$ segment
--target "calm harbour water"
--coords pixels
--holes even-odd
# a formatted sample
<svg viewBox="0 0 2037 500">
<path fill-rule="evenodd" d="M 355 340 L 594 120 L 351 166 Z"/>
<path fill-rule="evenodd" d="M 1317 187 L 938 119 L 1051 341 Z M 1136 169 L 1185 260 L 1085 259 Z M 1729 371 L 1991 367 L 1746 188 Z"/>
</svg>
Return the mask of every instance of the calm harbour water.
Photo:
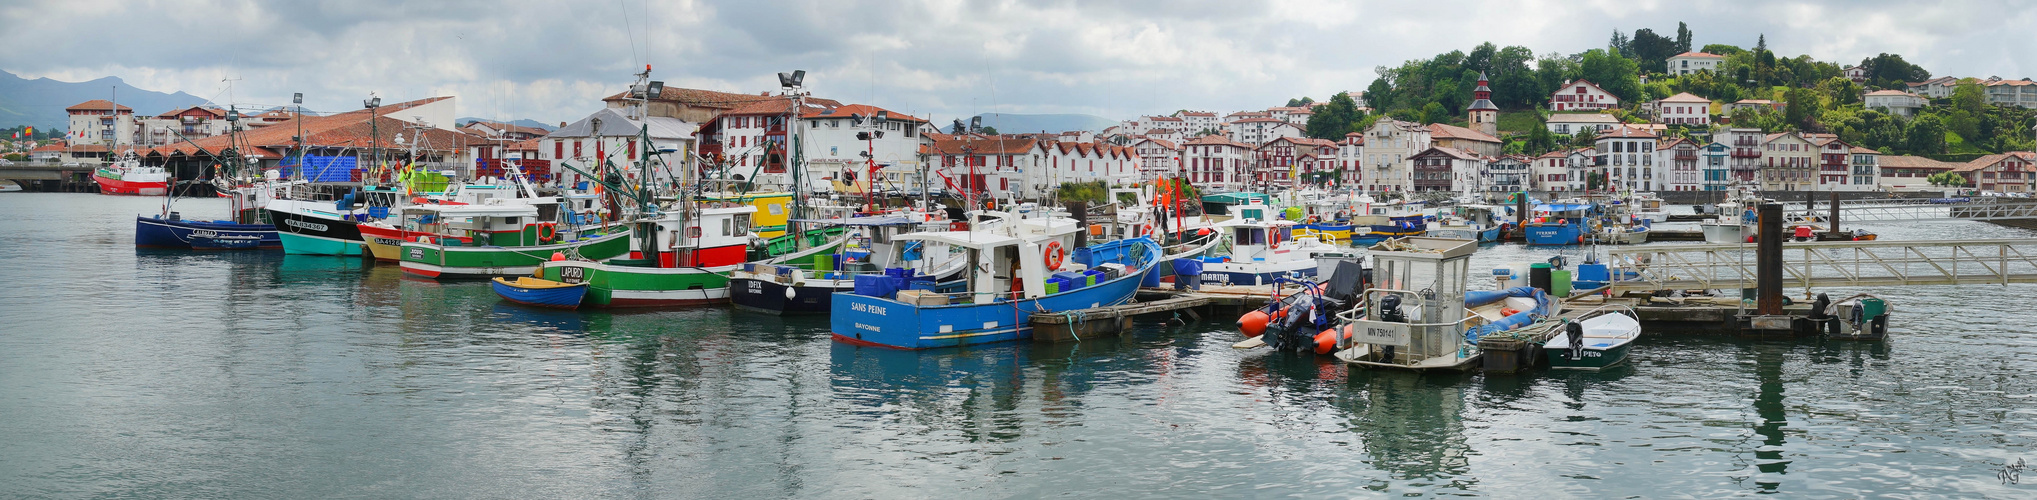
<svg viewBox="0 0 2037 500">
<path fill-rule="evenodd" d="M 1630 365 L 1602 374 L 1540 372 L 1523 376 L 1429 375 L 1348 370 L 1307 356 L 1235 350 L 1230 317 L 1175 327 L 1143 324 L 1130 336 L 1062 345 L 1009 344 L 918 353 L 832 343 L 824 318 L 781 318 L 717 308 L 629 313 L 539 311 L 500 304 L 485 284 L 402 280 L 398 268 L 350 258 L 136 250 L 131 216 L 156 211 L 161 199 L 73 194 L 6 193 L 0 204 L 0 260 L 8 266 L 0 306 L 0 497 L 541 497 L 876 498 L 1286 496 L 1714 497 L 1776 492 L 1805 497 L 2037 497 L 2037 472 L 2011 485 L 1996 477 L 2005 461 L 2037 460 L 2037 314 L 2029 306 L 2037 285 L 1873 289 L 1896 307 L 1888 342 L 1760 341 L 1669 335 L 1644 336 Z M 2033 232 L 1962 222 L 1869 227 L 1889 239 L 2032 237 Z M 1555 252 L 1509 245 L 1483 249 L 1472 268 L 1543 258 Z M 210 217 L 225 211 L 218 200 L 180 201 L 180 211 Z"/>
</svg>

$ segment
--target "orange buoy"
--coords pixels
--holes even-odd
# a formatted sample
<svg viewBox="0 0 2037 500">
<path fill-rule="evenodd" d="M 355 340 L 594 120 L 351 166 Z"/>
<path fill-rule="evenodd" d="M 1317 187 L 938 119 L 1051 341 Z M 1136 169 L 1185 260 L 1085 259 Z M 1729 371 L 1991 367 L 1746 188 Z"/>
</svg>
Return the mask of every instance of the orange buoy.
<svg viewBox="0 0 2037 500">
<path fill-rule="evenodd" d="M 1246 314 L 1239 319 L 1237 323 L 1241 333 L 1248 337 L 1257 337 L 1263 334 L 1271 318 L 1265 311 L 1254 310 Z"/>
<path fill-rule="evenodd" d="M 1504 307 L 1500 309 L 1500 313 L 1502 317 L 1511 316 L 1520 312 L 1519 310 L 1512 308 L 1508 307 Z"/>
<path fill-rule="evenodd" d="M 561 262 L 566 260 L 566 256 L 561 252 L 556 252 L 551 256 L 550 260 L 554 262 Z"/>
<path fill-rule="evenodd" d="M 1050 270 L 1057 270 L 1061 268 L 1068 252 L 1061 245 L 1059 241 L 1051 241 L 1046 246 L 1043 252 L 1046 267 Z"/>
</svg>

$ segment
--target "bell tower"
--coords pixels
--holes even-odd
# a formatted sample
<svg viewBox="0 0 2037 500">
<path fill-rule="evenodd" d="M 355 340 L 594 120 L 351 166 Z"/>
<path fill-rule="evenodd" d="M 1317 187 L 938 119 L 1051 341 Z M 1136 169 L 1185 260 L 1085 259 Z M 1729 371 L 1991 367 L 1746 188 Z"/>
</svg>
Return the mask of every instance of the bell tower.
<svg viewBox="0 0 2037 500">
<path fill-rule="evenodd" d="M 1497 130 L 1497 120 L 1498 108 L 1490 100 L 1491 91 L 1488 85 L 1488 79 L 1485 73 L 1481 72 L 1474 94 L 1474 101 L 1468 108 L 1468 122 L 1469 128 L 1493 137 L 1498 137 Z"/>
</svg>

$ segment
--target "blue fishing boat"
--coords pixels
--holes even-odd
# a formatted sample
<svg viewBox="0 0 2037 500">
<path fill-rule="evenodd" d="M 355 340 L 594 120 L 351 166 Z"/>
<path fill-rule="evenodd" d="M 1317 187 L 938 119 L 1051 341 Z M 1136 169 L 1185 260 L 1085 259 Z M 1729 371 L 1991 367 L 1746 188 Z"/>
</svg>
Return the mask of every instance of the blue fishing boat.
<svg viewBox="0 0 2037 500">
<path fill-rule="evenodd" d="M 1533 217 L 1522 223 L 1524 238 L 1529 245 L 1573 245 L 1582 243 L 1589 230 L 1588 225 L 1593 205 L 1585 203 L 1552 203 L 1535 206 Z"/>
<path fill-rule="evenodd" d="M 579 307 L 588 289 L 588 283 L 567 283 L 522 276 L 513 279 L 501 277 L 493 278 L 491 285 L 495 293 L 507 301 L 528 306 L 559 309 L 575 309 Z"/>
<path fill-rule="evenodd" d="M 1018 217 L 986 230 L 911 233 L 896 237 L 900 240 L 925 242 L 930 252 L 948 248 L 974 263 L 964 274 L 964 290 L 957 294 L 933 290 L 893 290 L 898 284 L 884 276 L 861 276 L 854 292 L 836 292 L 831 303 L 830 326 L 835 339 L 850 344 L 915 349 L 961 346 L 1032 338 L 1031 314 L 1061 312 L 1122 304 L 1131 300 L 1142 279 L 1162 258 L 1161 246 L 1144 236 L 1091 246 L 1079 255 L 1089 261 L 1064 263 L 1075 232 L 1082 228 L 1073 219 L 1025 217 L 1024 207 Z"/>
<path fill-rule="evenodd" d="M 160 215 L 136 217 L 135 243 L 137 247 L 190 249 L 201 250 L 259 249 L 281 249 L 281 244 L 274 226 L 270 224 L 240 224 L 223 220 L 185 220 L 176 212 L 170 212 L 167 217 Z"/>
</svg>

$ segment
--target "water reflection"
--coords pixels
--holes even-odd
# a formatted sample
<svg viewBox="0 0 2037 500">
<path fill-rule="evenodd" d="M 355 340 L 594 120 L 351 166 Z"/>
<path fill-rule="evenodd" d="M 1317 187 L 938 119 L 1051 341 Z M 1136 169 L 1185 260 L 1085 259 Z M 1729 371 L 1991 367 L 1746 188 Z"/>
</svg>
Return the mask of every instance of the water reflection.
<svg viewBox="0 0 2037 500">
<path fill-rule="evenodd" d="M 1755 479 L 1755 487 L 1764 492 L 1778 492 L 1791 461 L 1784 459 L 1788 422 L 1785 405 L 1785 385 L 1783 379 L 1783 364 L 1792 346 L 1780 343 L 1760 343 L 1752 346 L 1755 378 L 1757 382 L 1757 392 L 1752 400 L 1758 419 L 1753 430 L 1761 438 L 1761 445 L 1754 449 L 1755 467 L 1762 474 L 1771 476 Z"/>
<path fill-rule="evenodd" d="M 1347 430 L 1363 436 L 1363 448 L 1372 466 L 1388 473 L 1389 477 L 1406 482 L 1407 488 L 1470 491 L 1479 481 L 1471 475 L 1470 456 L 1474 453 L 1465 434 L 1466 386 L 1462 375 L 1371 370 L 1351 370 L 1337 406 L 1348 412 Z M 1374 489 L 1387 489 L 1390 485 L 1374 484 Z M 1393 484 L 1392 489 L 1407 489 Z"/>
</svg>

